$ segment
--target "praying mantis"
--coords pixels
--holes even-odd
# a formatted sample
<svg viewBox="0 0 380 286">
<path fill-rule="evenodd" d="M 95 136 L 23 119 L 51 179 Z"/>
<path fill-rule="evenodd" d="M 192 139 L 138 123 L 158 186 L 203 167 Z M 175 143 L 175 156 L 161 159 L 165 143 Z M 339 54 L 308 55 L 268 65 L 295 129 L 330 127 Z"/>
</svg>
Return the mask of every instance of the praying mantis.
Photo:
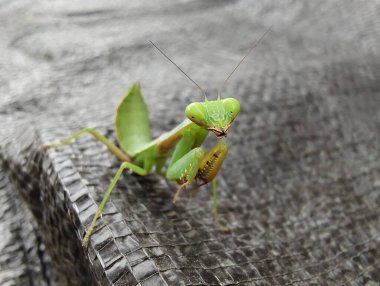
<svg viewBox="0 0 380 286">
<path fill-rule="evenodd" d="M 233 122 L 240 110 L 240 102 L 234 98 L 220 99 L 220 91 L 216 100 L 207 100 L 206 94 L 202 88 L 192 79 L 160 49 L 151 41 L 152 45 L 198 87 L 205 96 L 204 102 L 194 102 L 188 105 L 185 110 L 186 119 L 172 130 L 163 134 L 155 139 L 152 139 L 147 107 L 144 101 L 139 83 L 133 84 L 117 106 L 115 116 L 115 128 L 118 147 L 94 129 L 84 128 L 73 135 L 55 144 L 43 144 L 43 148 L 55 148 L 69 143 L 74 139 L 86 133 L 90 134 L 102 143 L 122 162 L 107 190 L 82 241 L 82 246 L 87 247 L 97 221 L 100 216 L 105 205 L 120 178 L 125 170 L 129 170 L 141 176 L 145 176 L 154 168 L 159 174 L 167 164 L 166 177 L 169 181 L 176 181 L 179 186 L 173 198 L 173 204 L 177 201 L 181 192 L 193 183 L 198 182 L 189 193 L 190 196 L 194 195 L 200 187 L 212 182 L 213 206 L 214 224 L 222 231 L 230 230 L 219 222 L 217 204 L 217 194 L 216 177 L 228 153 L 228 145 L 223 139 L 228 133 Z M 211 131 L 219 140 L 212 148 L 205 152 L 202 145 Z M 249 54 L 259 43 L 271 28 L 269 28 L 255 43 L 230 74 L 223 83 L 222 87 Z M 166 163 L 170 156 L 170 162 Z"/>
</svg>

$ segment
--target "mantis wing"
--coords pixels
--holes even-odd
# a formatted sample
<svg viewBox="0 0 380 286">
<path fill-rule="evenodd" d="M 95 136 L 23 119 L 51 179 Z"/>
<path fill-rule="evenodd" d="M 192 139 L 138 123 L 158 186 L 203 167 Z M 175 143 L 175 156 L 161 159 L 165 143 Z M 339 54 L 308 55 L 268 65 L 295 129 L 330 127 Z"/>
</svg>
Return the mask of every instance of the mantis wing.
<svg viewBox="0 0 380 286">
<path fill-rule="evenodd" d="M 137 151 L 141 150 L 143 146 L 150 142 L 152 139 L 147 107 L 142 96 L 139 83 L 135 83 L 127 92 L 125 96 L 122 99 L 117 108 L 115 118 L 116 134 L 118 142 L 121 147 L 126 153 L 132 157 L 136 155 Z"/>
</svg>

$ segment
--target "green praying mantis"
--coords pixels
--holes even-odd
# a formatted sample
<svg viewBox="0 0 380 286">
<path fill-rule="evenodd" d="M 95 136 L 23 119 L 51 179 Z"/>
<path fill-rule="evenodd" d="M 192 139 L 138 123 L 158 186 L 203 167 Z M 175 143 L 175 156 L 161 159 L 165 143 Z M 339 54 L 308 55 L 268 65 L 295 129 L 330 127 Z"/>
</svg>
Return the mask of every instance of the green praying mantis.
<svg viewBox="0 0 380 286">
<path fill-rule="evenodd" d="M 192 196 L 203 186 L 212 182 L 214 224 L 222 231 L 230 230 L 220 223 L 218 218 L 216 177 L 228 153 L 228 144 L 221 139 L 228 134 L 230 127 L 240 110 L 240 102 L 234 98 L 220 99 L 220 91 L 216 100 L 207 100 L 205 91 L 162 51 L 151 41 L 152 45 L 198 87 L 205 96 L 205 102 L 194 102 L 188 105 L 185 111 L 186 119 L 172 130 L 163 134 L 156 139 L 152 139 L 147 107 L 142 96 L 139 83 L 135 83 L 121 100 L 116 109 L 115 120 L 115 127 L 118 146 L 112 143 L 94 129 L 85 128 L 56 144 L 44 144 L 43 148 L 59 147 L 86 133 L 90 134 L 102 143 L 122 162 L 116 174 L 110 184 L 104 196 L 82 241 L 82 246 L 87 247 L 97 221 L 110 195 L 124 171 L 129 170 L 141 176 L 147 175 L 154 167 L 158 173 L 162 173 L 163 168 L 167 165 L 166 178 L 171 181 L 176 181 L 179 186 L 173 198 L 173 204 L 177 201 L 182 191 L 191 184 L 198 182 L 188 194 Z M 202 145 L 210 131 L 220 140 L 211 149 L 205 152 Z M 270 29 L 270 27 L 255 43 L 230 74 L 223 83 L 222 88 L 238 67 L 264 37 Z M 170 156 L 170 162 L 166 163 Z"/>
</svg>

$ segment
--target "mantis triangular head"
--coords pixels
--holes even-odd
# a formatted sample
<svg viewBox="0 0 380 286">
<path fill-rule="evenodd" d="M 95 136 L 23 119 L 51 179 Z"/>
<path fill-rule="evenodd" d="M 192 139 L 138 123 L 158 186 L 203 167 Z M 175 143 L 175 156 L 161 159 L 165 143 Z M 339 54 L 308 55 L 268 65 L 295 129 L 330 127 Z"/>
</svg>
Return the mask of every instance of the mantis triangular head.
<svg viewBox="0 0 380 286">
<path fill-rule="evenodd" d="M 218 92 L 218 99 L 213 101 L 208 101 L 205 98 L 205 102 L 195 102 L 187 106 L 185 113 L 188 118 L 196 124 L 213 132 L 218 138 L 226 136 L 233 121 L 239 112 L 240 110 L 240 104 L 237 99 L 233 98 L 220 99 L 220 94 L 228 80 L 241 64 L 244 60 L 260 42 L 270 30 L 272 28 L 268 28 L 265 32 L 254 44 L 245 56 L 240 61 L 224 81 Z"/>
<path fill-rule="evenodd" d="M 205 102 L 195 102 L 188 105 L 185 111 L 186 116 L 192 121 L 198 125 L 213 132 L 218 138 L 226 136 L 233 121 L 239 112 L 240 110 L 240 104 L 238 100 L 233 98 L 220 99 L 220 94 L 228 80 L 254 48 L 256 47 L 270 30 L 271 26 L 265 32 L 254 44 L 245 56 L 240 61 L 224 81 L 219 90 L 217 100 L 208 101 L 204 89 L 198 84 L 188 75 L 172 60 L 160 49 L 152 42 L 151 43 L 156 49 L 174 65 L 191 81 L 198 87 L 205 97 Z"/>
<path fill-rule="evenodd" d="M 186 116 L 192 121 L 198 125 L 207 129 L 212 132 L 219 138 L 226 136 L 233 121 L 239 112 L 240 108 L 240 104 L 238 100 L 233 98 L 220 99 L 218 98 L 217 100 L 201 102 L 195 102 L 188 105 L 185 111 Z"/>
</svg>

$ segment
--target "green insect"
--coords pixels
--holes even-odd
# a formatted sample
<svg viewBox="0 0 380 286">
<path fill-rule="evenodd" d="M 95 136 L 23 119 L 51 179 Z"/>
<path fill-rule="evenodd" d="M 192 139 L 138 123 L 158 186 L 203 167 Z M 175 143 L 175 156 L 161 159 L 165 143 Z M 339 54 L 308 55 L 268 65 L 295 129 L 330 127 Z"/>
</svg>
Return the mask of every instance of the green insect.
<svg viewBox="0 0 380 286">
<path fill-rule="evenodd" d="M 154 167 L 157 172 L 161 173 L 166 164 L 167 159 L 171 156 L 166 172 L 166 178 L 171 181 L 176 181 L 179 185 L 173 199 L 174 204 L 183 190 L 194 182 L 198 182 L 189 194 L 191 196 L 202 186 L 212 182 L 213 202 L 213 212 L 215 225 L 222 231 L 228 231 L 227 227 L 219 223 L 217 205 L 216 177 L 228 152 L 228 145 L 222 139 L 206 153 L 201 146 L 211 130 L 219 140 L 226 136 L 240 109 L 240 104 L 238 100 L 233 98 L 220 99 L 220 95 L 216 100 L 208 101 L 205 96 L 205 102 L 193 102 L 186 107 L 185 114 L 187 118 L 175 128 L 152 140 L 147 107 L 142 96 L 139 83 L 135 83 L 127 92 L 120 102 L 116 109 L 115 124 L 116 135 L 119 148 L 93 129 L 85 128 L 56 144 L 44 144 L 44 148 L 58 147 L 67 144 L 74 139 L 85 133 L 89 133 L 106 146 L 122 163 L 108 188 L 104 197 L 82 241 L 82 246 L 87 246 L 97 221 L 110 195 L 124 170 L 128 169 L 137 174 L 143 176 L 147 175 Z M 225 80 L 223 86 L 232 74 L 270 29 L 268 29 L 254 45 Z M 202 88 L 184 72 L 153 43 L 156 48 L 196 85 L 205 94 Z"/>
</svg>

